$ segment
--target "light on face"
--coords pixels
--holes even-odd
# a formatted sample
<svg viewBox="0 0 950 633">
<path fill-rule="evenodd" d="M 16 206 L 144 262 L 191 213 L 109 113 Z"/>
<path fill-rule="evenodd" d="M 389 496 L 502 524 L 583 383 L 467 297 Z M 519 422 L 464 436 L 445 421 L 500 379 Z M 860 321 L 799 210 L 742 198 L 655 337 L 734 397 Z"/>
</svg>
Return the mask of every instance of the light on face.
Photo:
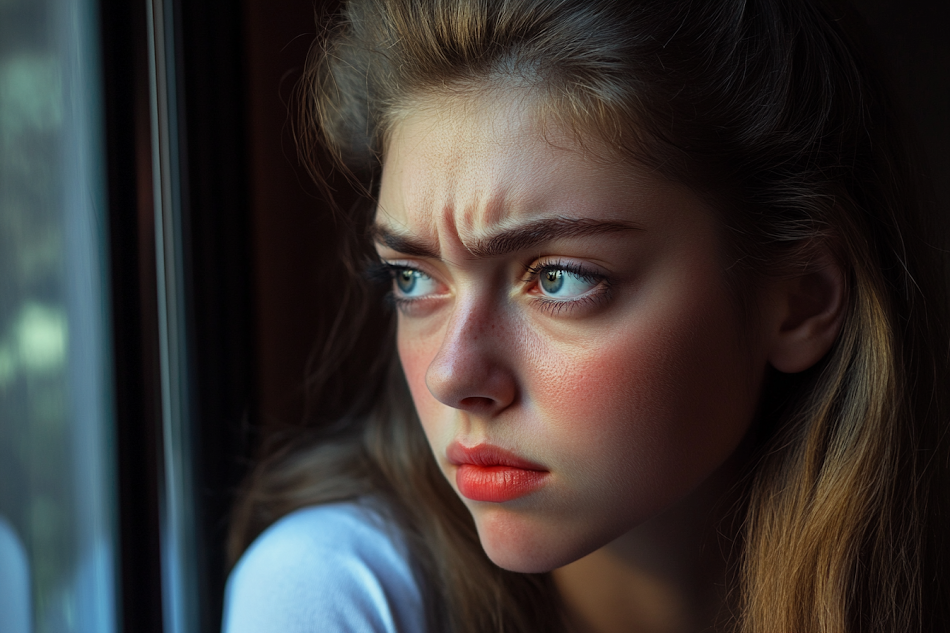
<svg viewBox="0 0 950 633">
<path fill-rule="evenodd" d="M 495 563 L 514 571 L 543 572 L 584 556 L 676 502 L 710 476 L 736 448 L 751 422 L 765 360 L 737 340 L 739 313 L 724 285 L 716 216 L 688 190 L 633 166 L 597 160 L 565 136 L 553 144 L 524 100 L 499 98 L 460 107 L 434 106 L 410 115 L 395 127 L 384 165 L 376 223 L 380 257 L 392 274 L 392 294 L 400 311 L 397 340 L 400 358 L 419 418 L 439 466 L 472 513 L 483 547 Z M 526 481 L 524 472 L 549 473 L 513 491 L 510 482 Z"/>
</svg>

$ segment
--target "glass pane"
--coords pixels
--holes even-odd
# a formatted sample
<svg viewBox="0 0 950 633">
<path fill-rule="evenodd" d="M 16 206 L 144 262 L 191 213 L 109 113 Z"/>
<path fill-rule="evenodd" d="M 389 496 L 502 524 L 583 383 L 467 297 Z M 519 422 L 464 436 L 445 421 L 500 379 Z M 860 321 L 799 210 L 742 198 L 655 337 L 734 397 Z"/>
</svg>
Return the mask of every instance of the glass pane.
<svg viewBox="0 0 950 633">
<path fill-rule="evenodd" d="M 49 633 L 65 631 L 108 633 L 116 630 L 114 564 L 115 534 L 109 333 L 105 256 L 105 212 L 102 168 L 100 94 L 95 5 L 91 0 L 0 0 L 0 631 Z"/>
</svg>

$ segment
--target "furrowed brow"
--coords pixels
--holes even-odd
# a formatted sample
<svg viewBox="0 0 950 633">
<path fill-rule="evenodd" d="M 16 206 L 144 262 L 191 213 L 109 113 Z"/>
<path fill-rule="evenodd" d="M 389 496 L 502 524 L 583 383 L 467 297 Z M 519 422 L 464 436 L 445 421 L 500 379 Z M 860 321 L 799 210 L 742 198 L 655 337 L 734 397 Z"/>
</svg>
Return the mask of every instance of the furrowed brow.
<svg viewBox="0 0 950 633">
<path fill-rule="evenodd" d="M 622 221 L 604 221 L 585 218 L 569 218 L 560 217 L 538 219 L 500 232 L 487 238 L 477 240 L 465 248 L 476 258 L 488 258 L 497 257 L 524 250 L 555 240 L 590 236 L 609 233 L 633 231 L 642 231 L 643 227 L 635 223 Z M 377 242 L 400 253 L 407 255 L 439 259 L 438 248 L 407 235 L 398 233 L 380 224 L 375 224 L 371 229 L 371 236 Z"/>
<path fill-rule="evenodd" d="M 373 224 L 370 230 L 371 237 L 374 241 L 402 254 L 420 257 L 439 259 L 438 248 L 435 248 L 431 245 L 416 239 L 409 235 L 397 233 L 382 225 L 378 224 Z"/>
<path fill-rule="evenodd" d="M 496 257 L 528 249 L 537 245 L 555 240 L 590 236 L 609 233 L 644 230 L 641 226 L 632 222 L 595 220 L 587 218 L 571 218 L 560 217 L 539 219 L 501 232 L 485 239 L 478 240 L 467 248 L 475 257 Z"/>
</svg>

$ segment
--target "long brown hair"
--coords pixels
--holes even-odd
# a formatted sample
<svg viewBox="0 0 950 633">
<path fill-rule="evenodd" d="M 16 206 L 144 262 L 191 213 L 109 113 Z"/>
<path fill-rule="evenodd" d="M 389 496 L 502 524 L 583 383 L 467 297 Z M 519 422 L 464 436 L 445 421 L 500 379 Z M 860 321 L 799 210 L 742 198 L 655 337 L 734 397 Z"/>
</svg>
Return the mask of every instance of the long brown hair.
<svg viewBox="0 0 950 633">
<path fill-rule="evenodd" d="M 947 452 L 946 445 L 948 354 L 946 279 L 926 209 L 922 209 L 892 103 L 864 56 L 848 10 L 803 0 L 351 0 L 313 53 L 304 85 L 306 106 L 299 136 L 305 155 L 327 154 L 361 186 L 368 202 L 354 209 L 345 253 L 353 263 L 370 256 L 365 234 L 388 134 L 401 114 L 427 95 L 513 81 L 540 93 L 551 118 L 612 147 L 618 160 L 637 161 L 691 187 L 717 210 L 731 258 L 730 281 L 740 303 L 756 280 L 805 270 L 817 247 L 831 251 L 847 277 L 848 307 L 842 334 L 820 365 L 796 376 L 771 375 L 759 428 L 763 439 L 749 479 L 734 628 L 749 632 L 945 630 L 950 622 L 946 601 Z M 233 522 L 232 553 L 235 557 L 271 521 L 299 506 L 373 494 L 384 498 L 406 536 L 422 582 L 429 590 L 430 628 L 442 631 L 556 631 L 565 628 L 550 576 L 512 574 L 494 567 L 481 550 L 470 516 L 441 475 L 419 428 L 388 338 L 384 336 L 357 398 L 328 408 L 318 426 L 275 445 L 251 476 Z M 322 394 L 362 329 L 383 302 L 352 264 L 351 290 L 318 366 L 323 373 L 312 385 Z"/>
</svg>

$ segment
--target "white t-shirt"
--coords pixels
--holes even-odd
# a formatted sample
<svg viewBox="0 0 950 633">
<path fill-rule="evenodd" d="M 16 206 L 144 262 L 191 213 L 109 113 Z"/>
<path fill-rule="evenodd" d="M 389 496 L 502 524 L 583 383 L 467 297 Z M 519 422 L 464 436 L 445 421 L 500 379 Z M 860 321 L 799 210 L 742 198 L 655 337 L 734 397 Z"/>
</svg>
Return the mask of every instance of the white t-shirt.
<svg viewBox="0 0 950 633">
<path fill-rule="evenodd" d="M 396 528 L 385 523 L 370 501 L 354 501 L 302 508 L 282 518 L 262 533 L 245 552 L 231 573 L 226 587 L 223 630 L 228 633 L 424 633 L 425 617 L 420 587 L 411 570 L 407 552 Z"/>
</svg>

